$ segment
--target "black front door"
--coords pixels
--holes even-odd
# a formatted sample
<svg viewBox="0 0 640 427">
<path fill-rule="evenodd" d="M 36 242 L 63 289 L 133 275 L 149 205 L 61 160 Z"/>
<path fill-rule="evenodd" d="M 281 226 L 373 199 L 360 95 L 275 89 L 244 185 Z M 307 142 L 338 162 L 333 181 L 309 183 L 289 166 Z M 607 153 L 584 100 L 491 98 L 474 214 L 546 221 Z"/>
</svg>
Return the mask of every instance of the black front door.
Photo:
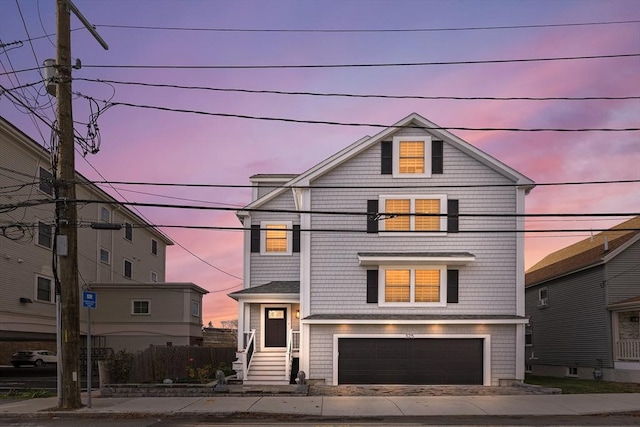
<svg viewBox="0 0 640 427">
<path fill-rule="evenodd" d="M 286 347 L 287 310 L 288 309 L 284 308 L 265 308 L 265 336 L 264 341 L 265 347 Z"/>
</svg>

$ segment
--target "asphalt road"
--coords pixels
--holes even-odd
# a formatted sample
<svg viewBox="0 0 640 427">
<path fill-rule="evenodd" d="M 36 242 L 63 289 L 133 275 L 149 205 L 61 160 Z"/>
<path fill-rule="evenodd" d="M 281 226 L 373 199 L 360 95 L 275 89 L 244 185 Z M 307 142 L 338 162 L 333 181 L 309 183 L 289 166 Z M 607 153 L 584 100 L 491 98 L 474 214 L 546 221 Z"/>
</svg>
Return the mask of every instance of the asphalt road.
<svg viewBox="0 0 640 427">
<path fill-rule="evenodd" d="M 45 366 L 37 368 L 28 366 L 17 368 L 10 366 L 0 366 L 0 394 L 9 390 L 40 390 L 42 389 L 55 392 L 57 389 L 56 366 Z M 92 382 L 92 388 L 96 390 L 99 386 L 99 378 L 95 376 Z M 83 390 L 86 386 L 86 382 L 83 377 L 82 382 Z"/>
</svg>

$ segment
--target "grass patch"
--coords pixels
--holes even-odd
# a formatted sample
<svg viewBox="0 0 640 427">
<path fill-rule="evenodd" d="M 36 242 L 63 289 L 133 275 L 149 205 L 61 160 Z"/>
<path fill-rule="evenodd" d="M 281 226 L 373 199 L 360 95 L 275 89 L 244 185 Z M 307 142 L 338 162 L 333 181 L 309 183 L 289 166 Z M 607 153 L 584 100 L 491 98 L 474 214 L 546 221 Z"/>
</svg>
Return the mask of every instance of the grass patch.
<svg viewBox="0 0 640 427">
<path fill-rule="evenodd" d="M 543 387 L 558 388 L 562 390 L 562 394 L 582 394 L 605 393 L 640 393 L 640 383 L 626 383 L 597 380 L 587 380 L 571 378 L 526 375 L 525 380 L 526 384 L 538 385 Z"/>
<path fill-rule="evenodd" d="M 35 390 L 29 389 L 25 390 L 11 390 L 4 394 L 0 394 L 0 398 L 18 398 L 25 399 L 44 398 L 56 396 L 56 393 L 51 392 L 43 389 L 37 389 Z"/>
</svg>

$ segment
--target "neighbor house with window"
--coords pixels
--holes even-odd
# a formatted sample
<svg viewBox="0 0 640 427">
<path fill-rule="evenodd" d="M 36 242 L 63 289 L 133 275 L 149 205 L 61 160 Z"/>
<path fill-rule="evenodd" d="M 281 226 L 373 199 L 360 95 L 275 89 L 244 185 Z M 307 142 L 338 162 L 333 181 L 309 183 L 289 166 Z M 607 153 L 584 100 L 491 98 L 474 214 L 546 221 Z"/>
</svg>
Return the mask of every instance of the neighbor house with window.
<svg viewBox="0 0 640 427">
<path fill-rule="evenodd" d="M 54 254 L 55 230 L 54 175 L 52 171 L 49 151 L 0 117 L 0 203 L 3 207 L 0 217 L 0 363 L 6 363 L 13 350 L 28 348 L 55 350 L 56 339 Z M 101 292 L 113 283 L 133 287 L 151 283 L 155 285 L 146 287 L 147 299 L 154 300 L 153 293 L 164 287 L 166 247 L 173 244 L 171 240 L 132 211 L 121 205 L 104 191 L 77 173 L 78 182 L 76 189 L 78 199 L 94 201 L 78 205 L 78 257 L 79 283 L 83 290 L 90 290 L 94 283 L 105 284 L 97 294 L 99 309 L 120 313 L 132 304 L 123 294 L 121 299 L 103 300 Z M 163 334 L 163 324 L 154 324 L 147 334 Z M 81 310 L 81 333 L 86 331 L 85 310 Z M 111 338 L 105 335 L 99 342 L 109 346 Z M 104 225 L 115 224 L 121 227 L 117 230 L 105 229 Z M 118 321 L 125 322 L 140 319 L 130 315 Z M 183 313 L 182 301 L 173 308 Z M 190 323 L 197 323 L 191 316 L 182 316 Z M 173 334 L 164 341 L 176 341 Z M 120 287 L 114 285 L 114 291 L 122 291 Z M 20 205 L 27 202 L 35 203 L 27 206 Z M 169 306 L 164 304 L 161 310 L 167 310 Z M 203 323 L 198 319 L 198 327 Z"/>
<path fill-rule="evenodd" d="M 623 382 L 640 382 L 640 217 L 636 217 L 548 255 L 526 272 L 526 313 L 530 318 L 530 324 L 527 328 L 526 353 L 526 367 L 529 372 L 539 375 L 597 378 Z"/>
<path fill-rule="evenodd" d="M 495 386 L 524 380 L 525 325 L 523 219 L 525 195 L 535 186 L 532 180 L 419 115 L 414 113 L 371 137 L 365 137 L 299 175 L 252 175 L 253 199 L 237 214 L 245 229 L 244 288 L 229 295 L 238 302 L 238 359 L 233 366 L 244 383 L 290 383 L 300 369 L 310 381 L 328 384 L 472 384 Z"/>
</svg>

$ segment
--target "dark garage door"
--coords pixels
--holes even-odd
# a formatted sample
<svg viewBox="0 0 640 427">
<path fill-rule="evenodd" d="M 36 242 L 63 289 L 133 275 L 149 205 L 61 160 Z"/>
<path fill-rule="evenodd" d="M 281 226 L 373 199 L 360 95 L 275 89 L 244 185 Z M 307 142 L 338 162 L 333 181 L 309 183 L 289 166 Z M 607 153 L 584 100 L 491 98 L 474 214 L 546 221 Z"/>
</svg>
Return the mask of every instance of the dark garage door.
<svg viewBox="0 0 640 427">
<path fill-rule="evenodd" d="M 338 343 L 339 358 L 338 363 L 338 384 L 419 384 L 444 385 L 467 384 L 483 384 L 483 339 L 431 339 L 375 338 L 339 338 Z"/>
</svg>

